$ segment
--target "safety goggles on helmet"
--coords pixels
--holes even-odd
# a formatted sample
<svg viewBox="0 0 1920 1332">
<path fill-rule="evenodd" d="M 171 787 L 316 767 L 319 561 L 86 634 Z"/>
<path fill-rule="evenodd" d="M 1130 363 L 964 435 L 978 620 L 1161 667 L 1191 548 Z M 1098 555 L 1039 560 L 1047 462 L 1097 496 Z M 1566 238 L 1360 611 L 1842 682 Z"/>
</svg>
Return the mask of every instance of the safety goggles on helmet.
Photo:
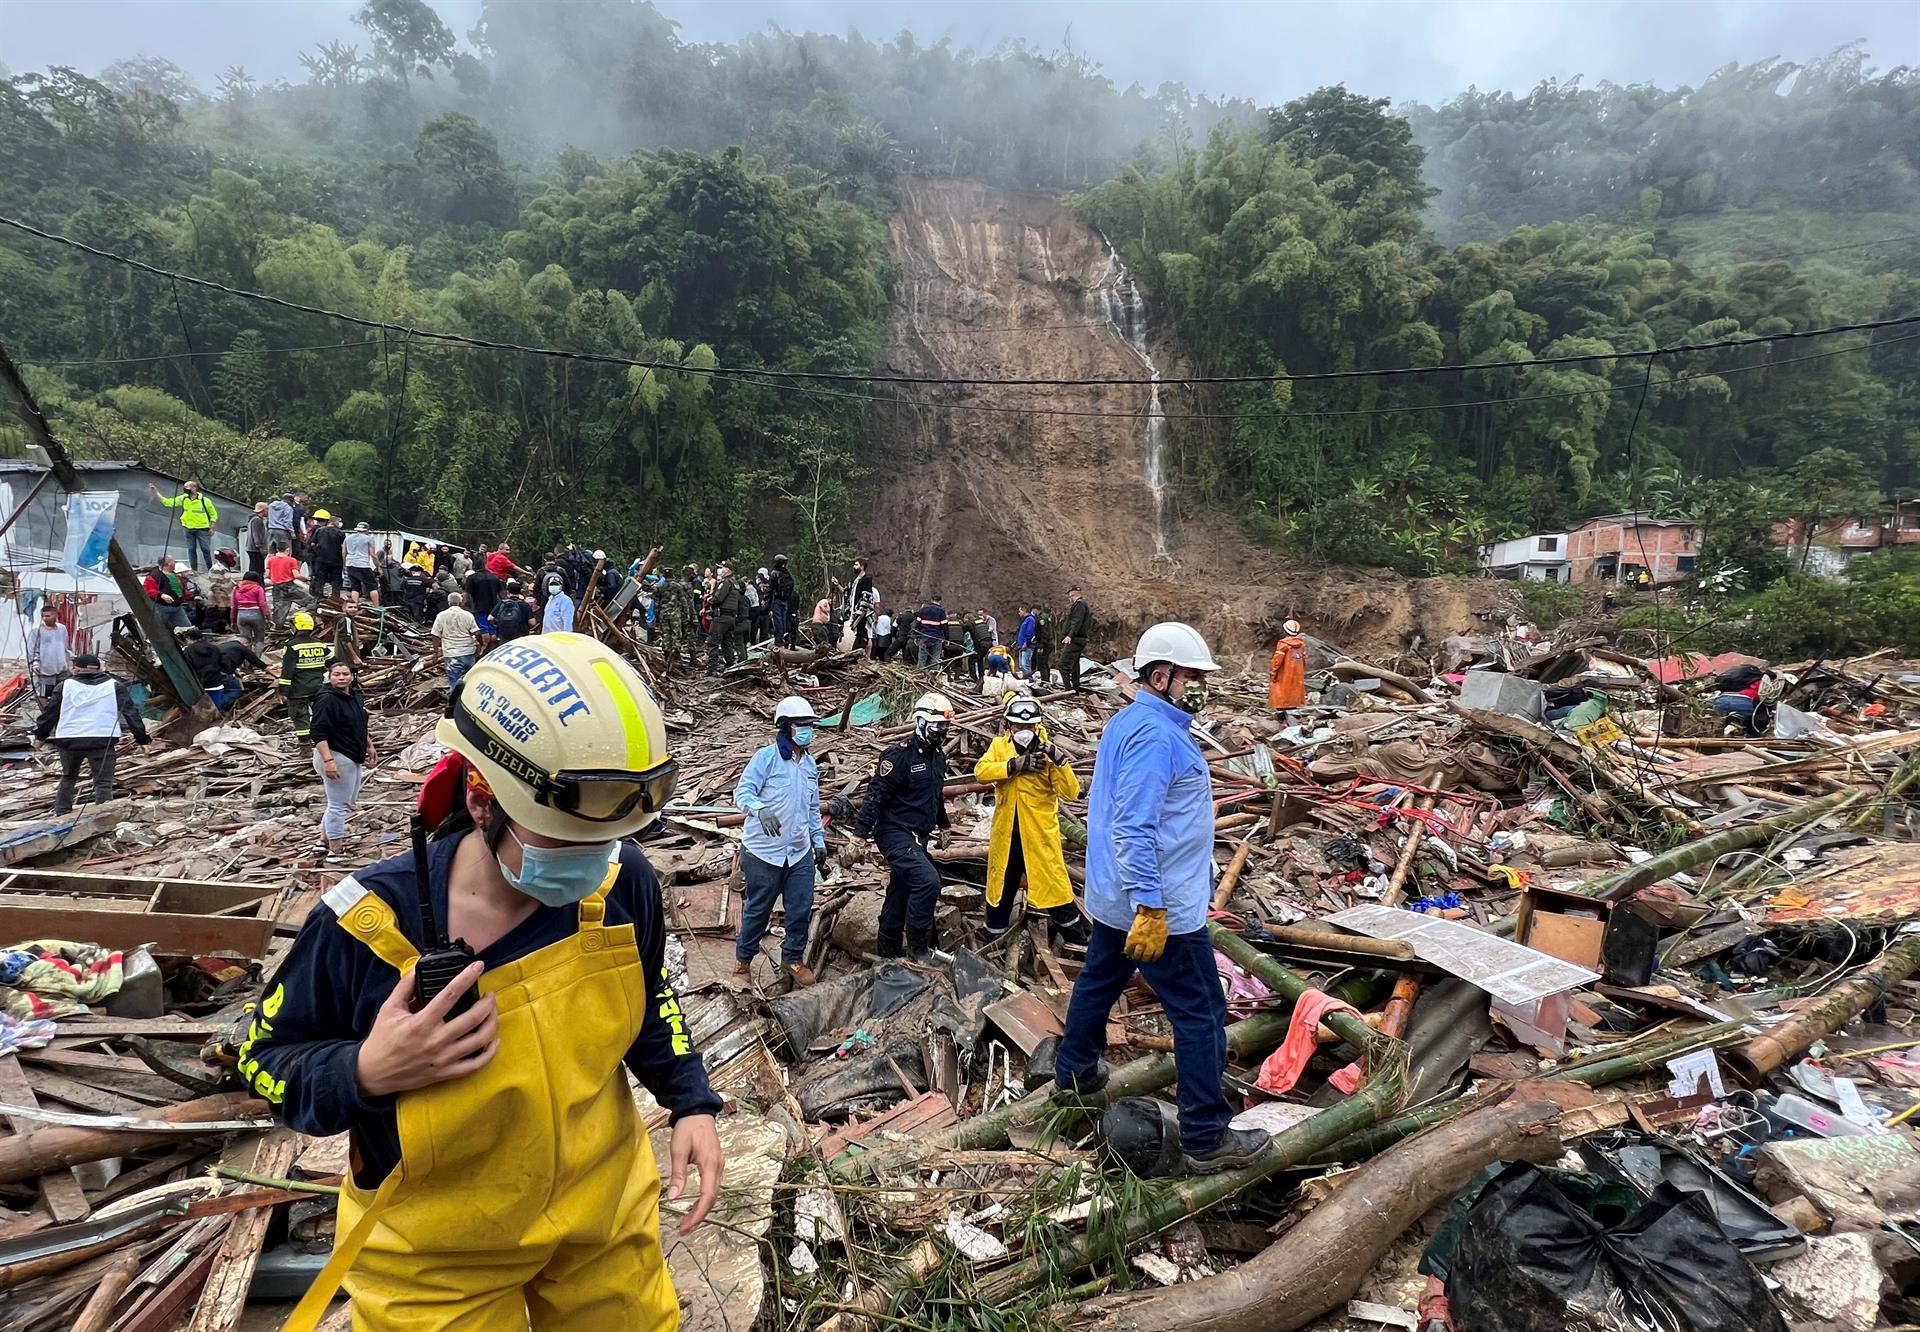
<svg viewBox="0 0 1920 1332">
<path fill-rule="evenodd" d="M 1008 700 L 1003 711 L 1003 718 L 1008 724 L 1030 726 L 1039 725 L 1044 719 L 1042 711 L 1038 703 L 1030 697 L 1016 696 Z"/>
<path fill-rule="evenodd" d="M 529 789 L 536 804 L 588 822 L 617 822 L 640 810 L 650 814 L 658 814 L 670 799 L 677 783 L 677 762 L 670 758 L 640 773 L 622 769 L 546 770 L 473 718 L 459 702 L 464 680 L 449 699 L 448 714 L 461 735 L 476 746 L 486 760 L 507 771 Z"/>
</svg>

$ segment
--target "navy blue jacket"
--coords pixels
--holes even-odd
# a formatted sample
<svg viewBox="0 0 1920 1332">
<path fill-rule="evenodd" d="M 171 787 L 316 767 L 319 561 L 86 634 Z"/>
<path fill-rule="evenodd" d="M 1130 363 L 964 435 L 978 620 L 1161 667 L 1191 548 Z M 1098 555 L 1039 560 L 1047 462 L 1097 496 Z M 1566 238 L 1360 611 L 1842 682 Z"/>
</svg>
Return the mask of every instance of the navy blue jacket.
<svg viewBox="0 0 1920 1332">
<path fill-rule="evenodd" d="M 949 825 L 942 792 L 947 775 L 944 753 L 914 735 L 884 750 L 856 821 L 855 834 L 864 838 L 895 828 L 921 835 Z"/>
</svg>

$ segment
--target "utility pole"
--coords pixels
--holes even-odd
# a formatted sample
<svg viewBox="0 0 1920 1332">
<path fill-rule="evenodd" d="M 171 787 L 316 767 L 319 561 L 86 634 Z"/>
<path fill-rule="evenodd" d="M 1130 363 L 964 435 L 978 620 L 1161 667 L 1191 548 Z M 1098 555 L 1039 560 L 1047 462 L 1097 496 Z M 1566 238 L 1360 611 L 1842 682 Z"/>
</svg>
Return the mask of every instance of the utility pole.
<svg viewBox="0 0 1920 1332">
<path fill-rule="evenodd" d="M 162 620 L 116 538 L 109 542 L 108 570 L 128 604 L 130 614 L 143 639 L 151 647 L 186 712 L 199 725 L 211 725 L 218 719 L 216 712 L 183 655 L 172 631 Z M 5 348 L 0 343 L 0 390 L 20 417 L 32 441 L 45 453 L 53 477 L 68 493 L 78 493 L 86 487 L 63 446 L 55 439 L 45 418 L 26 387 Z"/>
</svg>

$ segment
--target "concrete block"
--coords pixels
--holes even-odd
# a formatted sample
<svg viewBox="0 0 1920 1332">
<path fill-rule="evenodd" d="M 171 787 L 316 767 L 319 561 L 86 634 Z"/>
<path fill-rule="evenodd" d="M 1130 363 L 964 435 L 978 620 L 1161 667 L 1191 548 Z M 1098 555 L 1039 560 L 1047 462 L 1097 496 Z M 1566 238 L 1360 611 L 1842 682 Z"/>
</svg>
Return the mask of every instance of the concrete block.
<svg viewBox="0 0 1920 1332">
<path fill-rule="evenodd" d="M 1544 692 L 1540 683 L 1505 673 L 1485 670 L 1470 670 L 1465 672 L 1459 700 L 1463 707 L 1499 712 L 1538 721 L 1544 718 Z"/>
</svg>

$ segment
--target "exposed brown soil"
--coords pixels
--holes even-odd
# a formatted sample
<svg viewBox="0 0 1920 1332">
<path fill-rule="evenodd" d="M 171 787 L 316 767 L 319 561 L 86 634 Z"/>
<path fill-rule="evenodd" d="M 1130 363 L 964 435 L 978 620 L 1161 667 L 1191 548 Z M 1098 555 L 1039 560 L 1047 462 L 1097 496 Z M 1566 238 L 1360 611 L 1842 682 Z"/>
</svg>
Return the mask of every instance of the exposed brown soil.
<svg viewBox="0 0 1920 1332">
<path fill-rule="evenodd" d="M 1070 585 L 1084 586 L 1099 626 L 1096 651 L 1123 656 L 1144 624 L 1173 617 L 1197 624 L 1221 652 L 1241 657 L 1271 642 L 1280 620 L 1295 614 L 1315 633 L 1360 654 L 1397 653 L 1417 634 L 1429 642 L 1474 627 L 1471 612 L 1496 603 L 1500 588 L 1481 580 L 1409 579 L 1388 572 L 1291 566 L 1248 538 L 1234 519 L 1170 505 L 1167 557 L 1156 557 L 1154 502 L 1145 482 L 1147 390 L 1130 386 L 1072 391 L 1022 388 L 909 388 L 875 412 L 863 541 L 885 599 L 897 609 L 939 591 L 951 611 L 981 603 L 1003 616 L 1032 597 L 1063 610 Z M 1092 295 L 1109 263 L 1103 241 L 1050 195 L 1009 193 L 971 182 L 904 179 L 889 241 L 900 270 L 882 361 L 886 373 L 983 377 L 1141 377 L 1141 360 L 1101 315 Z M 1047 409 L 1059 415 L 1022 414 L 1008 409 Z"/>
</svg>

